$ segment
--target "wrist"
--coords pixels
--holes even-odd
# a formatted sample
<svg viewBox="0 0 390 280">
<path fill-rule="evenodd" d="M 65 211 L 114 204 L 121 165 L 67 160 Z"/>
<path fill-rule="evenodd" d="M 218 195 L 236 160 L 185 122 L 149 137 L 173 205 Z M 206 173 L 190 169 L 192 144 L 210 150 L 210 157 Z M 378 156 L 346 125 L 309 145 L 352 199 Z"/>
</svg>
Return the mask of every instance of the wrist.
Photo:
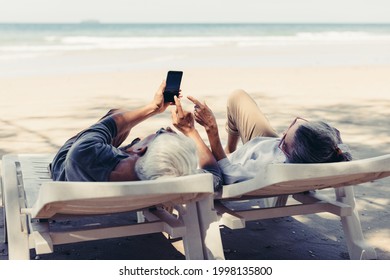
<svg viewBox="0 0 390 280">
<path fill-rule="evenodd" d="M 153 102 L 151 103 L 147 105 L 146 104 L 146 109 L 149 114 L 152 115 L 158 114 L 160 110 L 160 106 L 157 105 L 157 104 Z"/>
<path fill-rule="evenodd" d="M 207 136 L 211 144 L 212 143 L 220 143 L 220 138 L 219 134 L 218 129 L 215 129 L 207 131 Z"/>
<path fill-rule="evenodd" d="M 187 137 L 193 138 L 197 136 L 198 135 L 199 135 L 198 131 L 194 128 L 193 128 L 189 130 L 184 133 Z"/>
<path fill-rule="evenodd" d="M 218 128 L 217 126 L 213 124 L 214 125 L 212 125 L 205 127 L 206 133 L 211 136 L 218 136 L 219 132 L 218 133 Z"/>
</svg>

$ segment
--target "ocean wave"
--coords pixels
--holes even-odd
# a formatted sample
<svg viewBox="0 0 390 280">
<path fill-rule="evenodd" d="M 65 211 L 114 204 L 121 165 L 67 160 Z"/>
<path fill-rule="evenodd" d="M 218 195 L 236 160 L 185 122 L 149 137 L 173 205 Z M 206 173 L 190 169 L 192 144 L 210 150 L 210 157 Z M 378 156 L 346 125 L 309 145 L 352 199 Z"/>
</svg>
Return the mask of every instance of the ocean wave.
<svg viewBox="0 0 390 280">
<path fill-rule="evenodd" d="M 390 34 L 381 33 L 359 32 L 355 32 L 349 31 L 341 32 L 330 31 L 326 32 L 298 32 L 295 37 L 298 39 L 312 40 L 325 41 L 363 41 L 390 40 Z"/>
<path fill-rule="evenodd" d="M 262 44 L 285 42 L 287 43 L 292 42 L 330 42 L 383 41 L 383 40 L 390 41 L 390 34 L 374 34 L 366 32 L 333 32 L 299 32 L 294 35 L 282 36 L 211 36 L 155 37 L 100 37 L 78 36 L 59 38 L 47 38 L 48 41 L 58 41 L 65 45 L 85 45 L 94 46 L 102 48 L 137 48 L 160 47 L 192 47 L 222 45 L 238 45 L 243 42 L 248 42 L 261 45 Z"/>
<path fill-rule="evenodd" d="M 0 45 L 0 58 L 5 58 L 9 53 L 9 57 L 14 56 L 18 53 L 26 57 L 32 53 L 40 53 L 101 50 L 114 50 L 166 48 L 194 48 L 211 47 L 230 46 L 243 48 L 248 47 L 280 45 L 298 45 L 352 43 L 364 43 L 390 42 L 390 34 L 386 33 L 352 32 L 330 32 L 297 32 L 295 35 L 277 36 L 205 36 L 147 37 L 125 37 L 103 36 L 45 36 L 43 40 L 32 43 L 24 43 Z"/>
</svg>

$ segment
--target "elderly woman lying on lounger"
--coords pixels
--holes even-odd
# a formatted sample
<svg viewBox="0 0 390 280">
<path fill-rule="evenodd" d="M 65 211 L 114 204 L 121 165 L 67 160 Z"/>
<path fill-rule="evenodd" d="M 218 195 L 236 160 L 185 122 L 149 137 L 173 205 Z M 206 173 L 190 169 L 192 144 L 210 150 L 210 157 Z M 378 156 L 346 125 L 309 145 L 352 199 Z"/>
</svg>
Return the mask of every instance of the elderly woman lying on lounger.
<svg viewBox="0 0 390 280">
<path fill-rule="evenodd" d="M 229 95 L 227 107 L 227 120 L 226 129 L 228 133 L 228 140 L 226 148 L 222 147 L 215 118 L 210 108 L 205 104 L 192 97 L 188 97 L 195 105 L 194 115 L 197 122 L 205 128 L 208 136 L 212 152 L 222 171 L 225 184 L 231 184 L 252 178 L 268 164 L 279 162 L 300 163 L 318 163 L 348 161 L 352 159 L 350 153 L 343 150 L 347 148 L 342 143 L 339 131 L 326 123 L 320 121 L 314 122 L 308 121 L 302 118 L 295 118 L 282 137 L 278 139 L 278 135 L 272 127 L 253 99 L 244 90 L 238 90 Z M 240 138 L 244 145 L 236 149 Z"/>
<path fill-rule="evenodd" d="M 180 129 L 186 136 L 177 134 L 170 128 L 162 129 L 142 139 L 137 138 L 130 144 L 124 147 L 118 148 L 128 136 L 132 128 L 148 118 L 165 111 L 171 103 L 164 103 L 163 93 L 165 88 L 165 82 L 163 82 L 157 91 L 152 102 L 138 109 L 130 111 L 116 109 L 112 110 L 95 124 L 79 133 L 70 139 L 60 148 L 51 165 L 52 179 L 59 181 L 124 181 L 147 180 L 165 177 L 174 177 L 209 171 L 214 175 L 214 183 L 215 187 L 221 184 L 222 179 L 219 167 L 211 152 L 202 140 L 194 126 L 195 120 L 186 119 L 186 124 Z M 184 116 L 181 107 L 176 107 L 171 114 L 174 121 Z"/>
</svg>

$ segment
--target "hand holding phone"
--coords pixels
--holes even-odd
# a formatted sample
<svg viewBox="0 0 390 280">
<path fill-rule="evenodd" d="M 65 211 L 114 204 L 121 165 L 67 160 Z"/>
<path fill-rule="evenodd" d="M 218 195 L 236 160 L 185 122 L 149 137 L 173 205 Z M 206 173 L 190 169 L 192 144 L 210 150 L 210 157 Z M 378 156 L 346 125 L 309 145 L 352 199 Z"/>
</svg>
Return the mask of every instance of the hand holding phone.
<svg viewBox="0 0 390 280">
<path fill-rule="evenodd" d="M 166 84 L 166 86 L 164 92 L 164 101 L 165 103 L 170 102 L 174 102 L 174 95 L 179 96 L 180 88 L 183 72 L 181 71 L 169 71 L 167 75 Z"/>
</svg>

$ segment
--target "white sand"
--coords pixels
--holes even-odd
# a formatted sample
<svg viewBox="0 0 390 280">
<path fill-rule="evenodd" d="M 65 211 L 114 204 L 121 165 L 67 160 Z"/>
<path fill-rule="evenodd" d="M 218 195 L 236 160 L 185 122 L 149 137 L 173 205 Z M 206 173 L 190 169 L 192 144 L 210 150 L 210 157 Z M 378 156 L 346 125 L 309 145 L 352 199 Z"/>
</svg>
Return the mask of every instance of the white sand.
<svg viewBox="0 0 390 280">
<path fill-rule="evenodd" d="M 190 69 L 184 72 L 182 91 L 184 96 L 191 95 L 207 102 L 219 119 L 223 129 L 226 97 L 233 89 L 242 88 L 251 93 L 277 129 L 281 132 L 289 123 L 290 119 L 298 115 L 308 118 L 319 118 L 336 123 L 344 136 L 345 142 L 358 144 L 367 141 L 374 145 L 382 143 L 386 147 L 389 142 L 388 123 L 382 123 L 390 113 L 390 86 L 388 82 L 390 67 L 381 66 L 361 67 L 275 68 Z M 0 133 L 0 149 L 5 152 L 18 151 L 50 151 L 61 145 L 66 138 L 93 122 L 111 107 L 123 107 L 132 108 L 141 106 L 150 100 L 165 75 L 165 70 L 146 70 L 111 73 L 83 74 L 20 78 L 0 78 L 1 101 L 0 105 L 2 129 Z M 157 128 L 170 123 L 169 112 L 148 121 L 154 124 L 141 126 L 134 129 L 134 133 L 141 135 L 152 132 Z M 359 123 L 369 123 L 369 131 L 361 131 Z M 375 131 L 375 125 L 383 132 L 379 137 Z M 192 105 L 188 102 L 184 102 L 187 109 L 191 111 Z M 12 144 L 8 143 L 11 137 Z M 50 141 L 50 146 L 45 145 Z"/>
</svg>

